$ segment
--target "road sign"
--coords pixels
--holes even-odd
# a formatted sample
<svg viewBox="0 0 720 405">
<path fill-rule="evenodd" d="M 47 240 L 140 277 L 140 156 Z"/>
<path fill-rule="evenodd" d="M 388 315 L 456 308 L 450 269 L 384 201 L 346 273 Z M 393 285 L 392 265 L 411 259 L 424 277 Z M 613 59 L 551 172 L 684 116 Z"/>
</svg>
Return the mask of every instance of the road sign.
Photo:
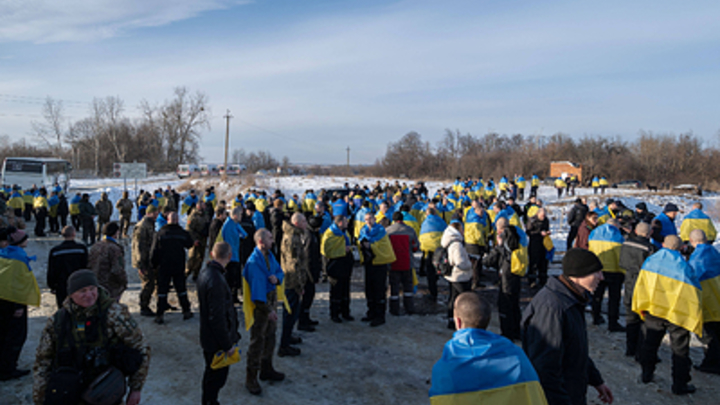
<svg viewBox="0 0 720 405">
<path fill-rule="evenodd" d="M 132 179 L 143 179 L 147 178 L 147 167 L 146 163 L 113 163 L 113 176 L 117 178 Z"/>
</svg>

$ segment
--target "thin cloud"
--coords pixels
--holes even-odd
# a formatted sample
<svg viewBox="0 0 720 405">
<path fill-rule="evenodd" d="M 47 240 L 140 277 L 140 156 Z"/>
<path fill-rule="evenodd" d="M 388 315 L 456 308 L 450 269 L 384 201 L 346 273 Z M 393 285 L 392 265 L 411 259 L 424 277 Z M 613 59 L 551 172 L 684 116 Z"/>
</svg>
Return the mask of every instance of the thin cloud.
<svg viewBox="0 0 720 405">
<path fill-rule="evenodd" d="M 116 36 L 133 29 L 148 27 L 160 26 L 194 17 L 203 12 L 228 8 L 240 4 L 246 4 L 251 1 L 231 0 L 63 0 L 0 0 L 0 42 L 23 41 L 38 43 L 88 41 L 100 40 Z"/>
</svg>

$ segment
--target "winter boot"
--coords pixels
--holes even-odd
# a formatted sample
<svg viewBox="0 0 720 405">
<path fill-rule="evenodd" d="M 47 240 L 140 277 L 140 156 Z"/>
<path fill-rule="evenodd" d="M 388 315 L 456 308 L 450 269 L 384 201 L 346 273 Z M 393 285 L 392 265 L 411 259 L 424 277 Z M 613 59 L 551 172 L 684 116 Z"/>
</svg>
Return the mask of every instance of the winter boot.
<svg viewBox="0 0 720 405">
<path fill-rule="evenodd" d="M 404 295 L 403 300 L 403 304 L 405 311 L 406 314 L 409 315 L 415 313 L 414 306 L 414 296 L 410 294 L 406 295 Z"/>
<path fill-rule="evenodd" d="M 331 320 L 336 323 L 342 323 L 342 319 L 340 317 L 340 302 L 336 300 L 332 300 L 330 303 L 330 310 Z"/>
<path fill-rule="evenodd" d="M 355 318 L 350 315 L 350 300 L 349 298 L 347 299 L 343 299 L 341 302 L 341 308 L 342 318 L 347 321 L 354 321 Z"/>
<path fill-rule="evenodd" d="M 191 305 L 188 298 L 187 293 L 183 293 L 179 298 L 180 303 L 182 310 L 183 316 L 183 320 L 187 320 L 192 318 L 193 317 L 193 313 L 191 311 Z"/>
<path fill-rule="evenodd" d="M 141 316 L 149 317 L 153 317 L 157 314 L 148 307 L 150 306 L 142 306 L 140 312 Z"/>
<path fill-rule="evenodd" d="M 284 381 L 285 375 L 279 372 L 274 369 L 271 360 L 263 360 L 261 363 L 260 380 L 265 381 Z"/>
<path fill-rule="evenodd" d="M 262 389 L 257 379 L 258 374 L 258 370 L 256 369 L 247 368 L 246 377 L 246 387 L 249 392 L 253 395 L 259 395 L 262 393 Z"/>
<path fill-rule="evenodd" d="M 391 315 L 398 316 L 400 315 L 399 309 L 400 307 L 399 297 L 397 296 L 392 296 L 390 297 L 389 308 L 389 312 Z"/>
</svg>

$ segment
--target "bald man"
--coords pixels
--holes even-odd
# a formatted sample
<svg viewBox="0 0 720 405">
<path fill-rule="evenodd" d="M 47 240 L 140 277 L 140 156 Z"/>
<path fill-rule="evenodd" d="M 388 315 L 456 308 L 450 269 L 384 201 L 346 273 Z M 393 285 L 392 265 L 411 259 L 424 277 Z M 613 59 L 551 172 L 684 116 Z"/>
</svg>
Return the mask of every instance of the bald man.
<svg viewBox="0 0 720 405">
<path fill-rule="evenodd" d="M 457 330 L 450 341 L 446 343 L 442 358 L 434 365 L 432 373 L 432 386 L 429 393 L 431 404 L 450 403 L 448 396 L 461 402 L 480 402 L 491 395 L 501 396 L 514 405 L 547 404 L 536 371 L 523 351 L 509 340 L 486 330 L 491 318 L 491 306 L 476 293 L 471 291 L 462 293 L 455 299 L 453 316 Z M 509 369 L 515 370 L 510 378 L 505 371 Z"/>
<path fill-rule="evenodd" d="M 158 298 L 157 311 L 155 321 L 158 325 L 164 323 L 164 312 L 169 309 L 168 294 L 171 281 L 174 287 L 182 308 L 184 321 L 193 317 L 190 308 L 190 304 L 187 294 L 185 272 L 186 254 L 185 250 L 193 247 L 194 243 L 192 236 L 178 224 L 178 212 L 170 212 L 167 217 L 168 223 L 159 230 L 155 235 L 151 251 L 151 260 L 154 267 L 158 269 L 158 284 L 157 288 Z"/>
</svg>

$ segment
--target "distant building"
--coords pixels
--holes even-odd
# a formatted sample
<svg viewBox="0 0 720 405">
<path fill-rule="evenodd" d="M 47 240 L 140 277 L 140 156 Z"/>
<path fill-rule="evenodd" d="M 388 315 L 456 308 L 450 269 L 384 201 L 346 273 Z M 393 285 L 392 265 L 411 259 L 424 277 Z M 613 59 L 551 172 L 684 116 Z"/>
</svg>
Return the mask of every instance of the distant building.
<svg viewBox="0 0 720 405">
<path fill-rule="evenodd" d="M 568 161 L 558 161 L 556 162 L 551 162 L 550 172 L 550 176 L 555 177 L 559 177 L 566 178 L 576 174 L 578 181 L 583 182 L 582 171 L 582 165 L 578 164 Z"/>
</svg>

